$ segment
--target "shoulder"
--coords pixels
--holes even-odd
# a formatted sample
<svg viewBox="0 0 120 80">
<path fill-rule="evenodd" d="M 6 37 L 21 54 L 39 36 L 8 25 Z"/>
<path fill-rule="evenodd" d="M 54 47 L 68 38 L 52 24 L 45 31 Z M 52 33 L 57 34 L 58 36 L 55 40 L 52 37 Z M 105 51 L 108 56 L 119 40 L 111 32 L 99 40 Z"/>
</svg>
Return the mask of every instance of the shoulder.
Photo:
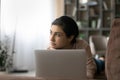
<svg viewBox="0 0 120 80">
<path fill-rule="evenodd" d="M 88 46 L 88 45 L 87 41 L 86 41 L 82 39 L 77 39 L 76 42 L 78 45 L 87 46 Z"/>
<path fill-rule="evenodd" d="M 76 41 L 77 43 L 88 44 L 87 41 L 86 41 L 83 39 L 77 39 Z"/>
<path fill-rule="evenodd" d="M 79 49 L 86 48 L 88 45 L 87 41 L 86 41 L 82 39 L 77 39 L 75 43 L 73 44 L 73 48 Z"/>
</svg>

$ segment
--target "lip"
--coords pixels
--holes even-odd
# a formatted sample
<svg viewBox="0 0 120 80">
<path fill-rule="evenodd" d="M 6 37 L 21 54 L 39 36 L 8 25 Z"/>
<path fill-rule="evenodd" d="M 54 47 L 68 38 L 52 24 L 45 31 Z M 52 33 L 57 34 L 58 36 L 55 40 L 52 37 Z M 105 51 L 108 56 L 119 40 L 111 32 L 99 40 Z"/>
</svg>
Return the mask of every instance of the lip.
<svg viewBox="0 0 120 80">
<path fill-rule="evenodd" d="M 52 42 L 50 43 L 51 47 L 54 47 L 56 44 Z"/>
</svg>

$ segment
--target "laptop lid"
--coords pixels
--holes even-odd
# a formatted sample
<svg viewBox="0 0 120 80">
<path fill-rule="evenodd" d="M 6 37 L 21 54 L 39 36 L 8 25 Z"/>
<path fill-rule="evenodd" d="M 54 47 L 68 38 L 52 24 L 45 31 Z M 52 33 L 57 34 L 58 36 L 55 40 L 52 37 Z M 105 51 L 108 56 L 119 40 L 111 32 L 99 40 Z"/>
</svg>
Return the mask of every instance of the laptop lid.
<svg viewBox="0 0 120 80">
<path fill-rule="evenodd" d="M 62 79 L 86 79 L 86 55 L 85 50 L 82 49 L 78 50 L 74 49 L 70 49 L 68 50 L 35 50 L 36 71 L 36 76 L 39 77 L 47 78 L 52 79 L 53 77 L 53 79 L 57 78 Z"/>
</svg>

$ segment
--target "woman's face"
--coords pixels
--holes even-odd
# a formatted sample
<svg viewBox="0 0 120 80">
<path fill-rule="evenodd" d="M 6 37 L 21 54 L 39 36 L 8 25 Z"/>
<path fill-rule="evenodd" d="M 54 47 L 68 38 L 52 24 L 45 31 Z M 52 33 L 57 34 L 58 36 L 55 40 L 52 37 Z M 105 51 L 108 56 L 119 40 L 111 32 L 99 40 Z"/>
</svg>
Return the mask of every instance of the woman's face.
<svg viewBox="0 0 120 80">
<path fill-rule="evenodd" d="M 52 25 L 50 31 L 50 48 L 59 49 L 64 49 L 71 48 L 71 44 L 72 36 L 68 38 L 65 33 L 60 26 L 56 25 Z"/>
</svg>

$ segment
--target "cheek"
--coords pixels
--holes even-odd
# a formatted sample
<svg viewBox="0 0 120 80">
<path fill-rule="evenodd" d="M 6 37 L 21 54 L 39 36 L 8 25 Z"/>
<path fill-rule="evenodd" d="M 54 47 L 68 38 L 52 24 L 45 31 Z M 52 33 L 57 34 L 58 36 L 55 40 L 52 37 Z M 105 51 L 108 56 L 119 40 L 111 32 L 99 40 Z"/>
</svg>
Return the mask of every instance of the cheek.
<svg viewBox="0 0 120 80">
<path fill-rule="evenodd" d="M 63 46 L 67 44 L 69 42 L 67 40 L 63 38 L 64 39 L 60 39 L 56 40 L 57 44 Z"/>
</svg>

